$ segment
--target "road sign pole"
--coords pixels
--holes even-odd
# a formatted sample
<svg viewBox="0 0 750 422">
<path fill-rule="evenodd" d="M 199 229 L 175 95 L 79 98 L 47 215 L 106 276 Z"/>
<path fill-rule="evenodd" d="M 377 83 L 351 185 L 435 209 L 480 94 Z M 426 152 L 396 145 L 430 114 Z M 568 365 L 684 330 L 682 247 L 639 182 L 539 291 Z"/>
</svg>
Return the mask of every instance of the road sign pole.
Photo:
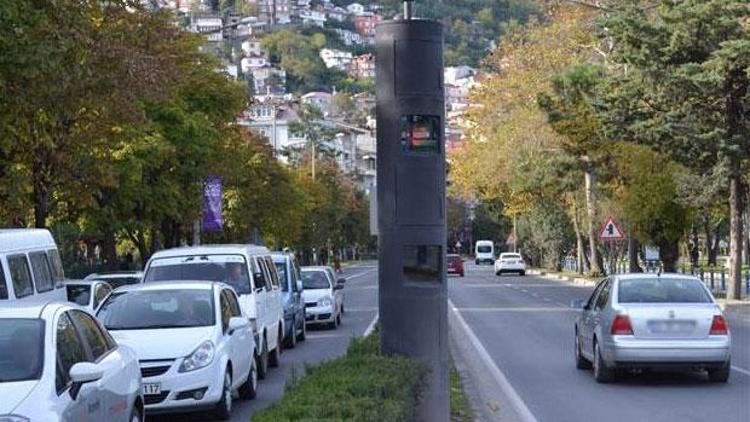
<svg viewBox="0 0 750 422">
<path fill-rule="evenodd" d="M 377 137 L 377 190 L 379 245 L 379 294 L 380 340 L 382 352 L 416 358 L 427 367 L 426 383 L 417 412 L 417 421 L 445 422 L 449 421 L 449 368 L 445 258 L 447 243 L 445 213 L 445 183 L 446 169 L 444 145 L 443 33 L 441 24 L 435 21 L 410 19 L 411 5 L 407 3 L 405 19 L 381 23 L 376 31 Z"/>
</svg>

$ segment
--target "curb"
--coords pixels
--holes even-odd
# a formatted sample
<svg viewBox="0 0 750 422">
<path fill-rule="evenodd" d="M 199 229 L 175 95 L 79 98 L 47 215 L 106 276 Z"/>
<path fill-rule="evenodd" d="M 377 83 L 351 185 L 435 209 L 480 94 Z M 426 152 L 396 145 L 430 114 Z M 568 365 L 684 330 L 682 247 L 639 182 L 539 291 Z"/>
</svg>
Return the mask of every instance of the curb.
<svg viewBox="0 0 750 422">
<path fill-rule="evenodd" d="M 562 275 L 558 274 L 549 274 L 543 270 L 539 270 L 531 269 L 532 270 L 527 270 L 527 274 L 534 275 L 546 278 L 552 280 L 560 280 L 569 282 L 573 284 L 585 286 L 595 286 L 597 281 L 590 280 L 582 277 Z"/>
</svg>

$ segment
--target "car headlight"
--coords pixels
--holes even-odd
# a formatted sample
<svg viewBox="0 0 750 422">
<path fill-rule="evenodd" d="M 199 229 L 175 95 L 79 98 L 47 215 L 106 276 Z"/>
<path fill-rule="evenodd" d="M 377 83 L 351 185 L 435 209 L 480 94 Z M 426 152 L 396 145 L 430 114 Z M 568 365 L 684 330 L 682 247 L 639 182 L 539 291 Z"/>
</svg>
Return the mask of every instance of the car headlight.
<svg viewBox="0 0 750 422">
<path fill-rule="evenodd" d="M 30 422 L 30 419 L 27 418 L 19 415 L 9 414 L 5 414 L 7 415 L 0 415 L 0 422 Z"/>
<path fill-rule="evenodd" d="M 324 297 L 320 299 L 319 298 L 317 305 L 321 307 L 331 306 L 333 302 L 331 297 L 327 296 Z"/>
<path fill-rule="evenodd" d="M 180 366 L 179 372 L 189 372 L 208 366 L 213 360 L 215 353 L 215 347 L 211 341 L 206 341 L 199 346 L 196 350 L 186 357 Z"/>
</svg>

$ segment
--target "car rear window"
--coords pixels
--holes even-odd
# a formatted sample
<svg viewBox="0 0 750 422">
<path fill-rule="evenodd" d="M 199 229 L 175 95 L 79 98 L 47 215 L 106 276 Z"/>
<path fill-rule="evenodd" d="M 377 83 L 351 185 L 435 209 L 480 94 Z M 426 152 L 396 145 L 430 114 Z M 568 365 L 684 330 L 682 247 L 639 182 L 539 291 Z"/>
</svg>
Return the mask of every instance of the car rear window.
<svg viewBox="0 0 750 422">
<path fill-rule="evenodd" d="M 489 253 L 493 250 L 492 249 L 490 246 L 486 246 L 479 246 L 477 247 L 477 251 L 481 253 Z"/>
<path fill-rule="evenodd" d="M 501 254 L 501 259 L 521 259 L 521 256 L 518 254 L 503 254 L 502 256 Z"/>
<path fill-rule="evenodd" d="M 618 303 L 709 303 L 712 301 L 710 296 L 702 285 L 702 282 L 696 279 L 668 278 L 657 278 L 629 279 L 619 281 L 618 292 Z"/>
<path fill-rule="evenodd" d="M 91 291 L 91 285 L 66 285 L 66 292 L 67 300 L 75 303 L 82 306 L 88 306 L 90 301 Z"/>
<path fill-rule="evenodd" d="M 449 263 L 454 263 L 461 262 L 462 260 L 460 256 L 450 255 L 449 256 L 448 254 L 447 259 Z"/>
</svg>

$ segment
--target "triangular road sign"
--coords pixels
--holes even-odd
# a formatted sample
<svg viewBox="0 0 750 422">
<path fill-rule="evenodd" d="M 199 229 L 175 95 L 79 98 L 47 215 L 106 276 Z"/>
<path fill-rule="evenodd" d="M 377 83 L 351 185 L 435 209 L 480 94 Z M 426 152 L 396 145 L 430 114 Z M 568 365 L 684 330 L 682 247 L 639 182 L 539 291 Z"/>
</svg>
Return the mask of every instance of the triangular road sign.
<svg viewBox="0 0 750 422">
<path fill-rule="evenodd" d="M 625 237 L 625 233 L 618 224 L 614 221 L 613 217 L 610 216 L 602 227 L 600 234 L 600 239 L 604 241 L 613 240 L 620 240 Z"/>
</svg>

